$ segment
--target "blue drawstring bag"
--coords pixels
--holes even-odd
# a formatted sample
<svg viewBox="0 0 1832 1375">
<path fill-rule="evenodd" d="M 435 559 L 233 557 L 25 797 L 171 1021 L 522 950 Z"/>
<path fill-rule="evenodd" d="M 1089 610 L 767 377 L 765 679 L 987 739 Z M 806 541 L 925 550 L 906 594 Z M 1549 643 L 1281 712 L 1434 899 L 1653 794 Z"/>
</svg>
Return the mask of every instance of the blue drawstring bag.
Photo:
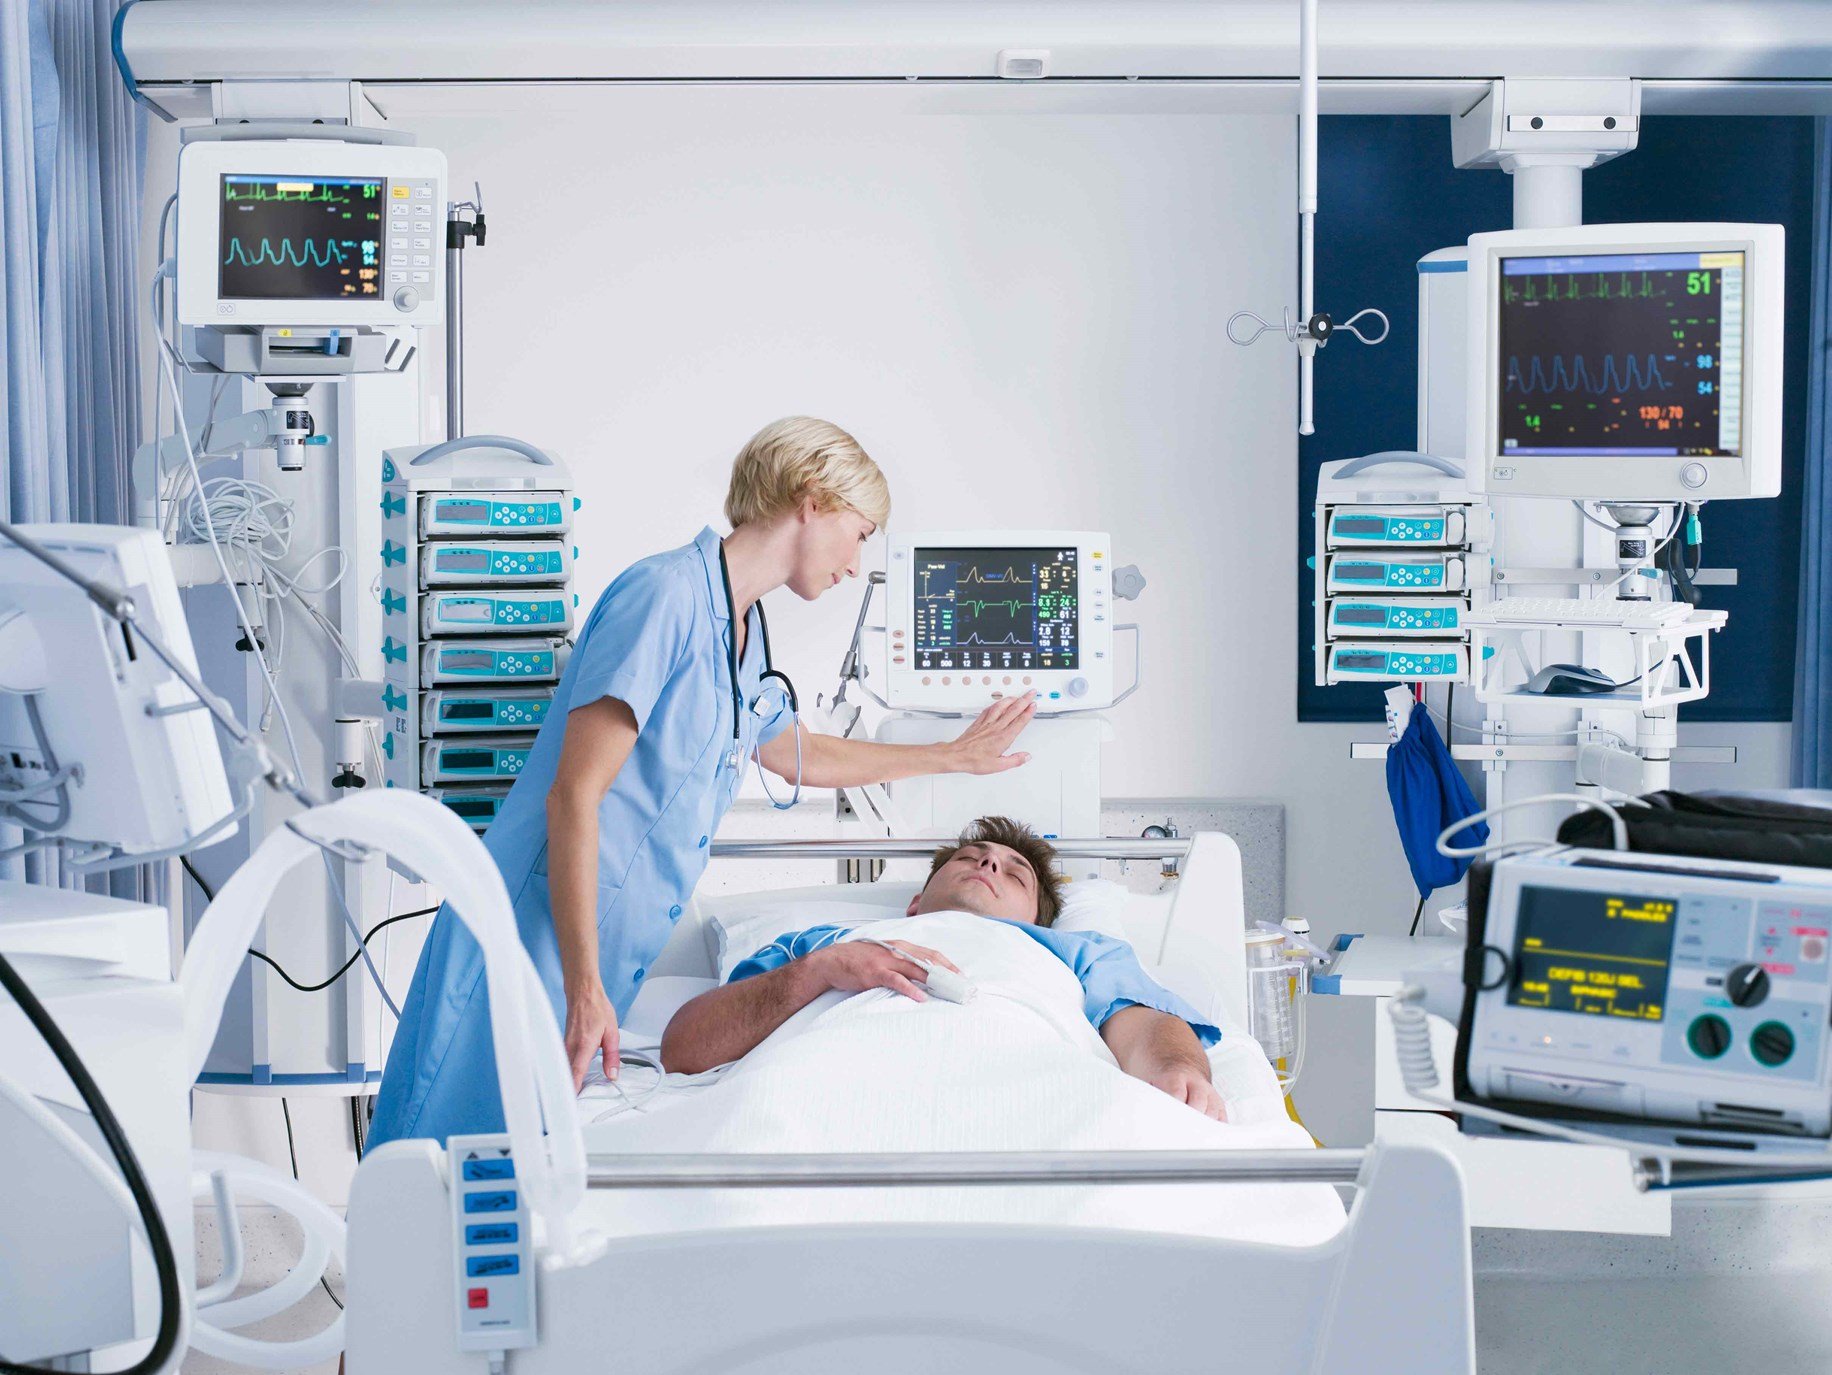
<svg viewBox="0 0 1832 1375">
<path fill-rule="evenodd" d="M 1401 739 L 1389 749 L 1386 762 L 1387 786 L 1401 843 L 1413 879 L 1421 898 L 1462 878 L 1472 860 L 1447 858 L 1436 851 L 1436 840 L 1446 827 L 1481 810 L 1422 704 L 1413 709 Z M 1491 831 L 1485 822 L 1477 822 L 1454 835 L 1450 843 L 1459 848 L 1486 845 Z"/>
</svg>

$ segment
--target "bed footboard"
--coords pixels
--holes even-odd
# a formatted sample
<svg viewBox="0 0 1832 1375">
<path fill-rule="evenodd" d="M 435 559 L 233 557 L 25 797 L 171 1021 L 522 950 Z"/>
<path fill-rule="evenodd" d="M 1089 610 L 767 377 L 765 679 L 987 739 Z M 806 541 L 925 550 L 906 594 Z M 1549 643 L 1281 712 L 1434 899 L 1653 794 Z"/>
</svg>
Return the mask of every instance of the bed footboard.
<svg viewBox="0 0 1832 1375">
<path fill-rule="evenodd" d="M 834 1187 L 887 1183 L 1140 1182 L 1355 1178 L 1360 1190 L 1343 1231 L 1322 1245 L 1299 1248 L 1090 1229 L 933 1224 L 749 1228 L 611 1240 L 593 1262 L 539 1273 L 539 1346 L 507 1355 L 508 1375 L 557 1375 L 585 1370 L 668 1375 L 732 1370 L 828 1375 L 944 1369 L 1008 1373 L 1244 1370 L 1338 1375 L 1390 1369 L 1425 1375 L 1464 1375 L 1474 1369 L 1470 1260 L 1461 1173 L 1454 1159 L 1431 1145 L 1374 1145 L 1365 1152 L 1157 1153 L 1010 1158 L 911 1156 L 803 1158 L 745 1157 L 602 1158 L 593 1163 L 593 1187 L 807 1187 L 816 1172 Z M 454 1349 L 458 1295 L 444 1157 L 430 1142 L 392 1142 L 365 1159 L 350 1205 L 349 1375 L 477 1373 L 485 1361 Z"/>
</svg>

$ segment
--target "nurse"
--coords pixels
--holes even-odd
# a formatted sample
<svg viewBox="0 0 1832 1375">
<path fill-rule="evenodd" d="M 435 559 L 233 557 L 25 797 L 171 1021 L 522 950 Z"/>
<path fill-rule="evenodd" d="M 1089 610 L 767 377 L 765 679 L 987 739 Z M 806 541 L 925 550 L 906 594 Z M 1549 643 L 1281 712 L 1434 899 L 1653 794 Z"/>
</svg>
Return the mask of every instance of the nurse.
<svg viewBox="0 0 1832 1375">
<path fill-rule="evenodd" d="M 618 1028 L 706 868 L 710 843 L 752 756 L 783 778 L 819 787 L 858 785 L 936 773 L 992 773 L 1021 765 L 1029 756 L 1008 750 L 1035 710 L 1030 696 L 997 701 L 954 741 L 925 746 L 897 746 L 810 733 L 795 720 L 784 690 L 766 675 L 760 597 L 781 586 L 810 601 L 857 573 L 861 546 L 889 515 L 889 493 L 883 474 L 849 434 L 825 421 L 796 416 L 769 425 L 746 444 L 734 463 L 725 511 L 733 532 L 723 540 L 709 527 L 689 544 L 631 565 L 603 594 L 584 623 L 546 721 L 484 842 L 502 871 L 521 933 L 561 1020 L 577 1088 L 598 1052 L 610 1077 L 618 1068 Z M 443 910 L 435 921 L 413 977 L 377 1097 L 369 1142 L 503 1130 L 480 949 L 459 921 Z"/>
</svg>

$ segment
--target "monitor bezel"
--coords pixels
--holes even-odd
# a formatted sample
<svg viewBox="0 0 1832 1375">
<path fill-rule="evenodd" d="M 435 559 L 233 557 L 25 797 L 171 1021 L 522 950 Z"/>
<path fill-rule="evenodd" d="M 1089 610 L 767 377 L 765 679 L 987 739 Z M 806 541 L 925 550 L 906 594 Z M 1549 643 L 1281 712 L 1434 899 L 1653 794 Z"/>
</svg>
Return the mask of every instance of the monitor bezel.
<svg viewBox="0 0 1832 1375">
<path fill-rule="evenodd" d="M 1784 229 L 1778 225 L 1698 223 L 1601 225 L 1477 234 L 1468 240 L 1468 373 L 1467 456 L 1471 490 L 1492 495 L 1629 502 L 1689 502 L 1775 496 L 1780 491 L 1780 400 L 1783 327 Z M 1499 347 L 1501 264 L 1509 258 L 1614 255 L 1629 253 L 1744 253 L 1743 405 L 1739 454 L 1715 456 L 1603 454 L 1524 455 L 1502 449 L 1500 437 L 1503 394 Z"/>
</svg>

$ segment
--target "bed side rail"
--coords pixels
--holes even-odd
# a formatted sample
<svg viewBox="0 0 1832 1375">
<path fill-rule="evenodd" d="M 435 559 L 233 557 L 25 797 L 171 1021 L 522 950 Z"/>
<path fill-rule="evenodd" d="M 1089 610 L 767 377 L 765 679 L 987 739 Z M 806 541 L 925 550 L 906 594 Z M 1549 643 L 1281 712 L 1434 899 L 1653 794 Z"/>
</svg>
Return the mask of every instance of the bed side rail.
<svg viewBox="0 0 1832 1375">
<path fill-rule="evenodd" d="M 892 859 L 929 859 L 939 847 L 957 844 L 957 835 L 929 837 L 833 839 L 733 839 L 712 841 L 711 850 L 713 858 Z M 1193 840 L 1188 837 L 1150 838 L 1126 837 L 1096 837 L 1050 840 L 1051 847 L 1062 857 L 1126 860 L 1154 860 L 1187 858 Z"/>
<path fill-rule="evenodd" d="M 593 1155 L 588 1159 L 587 1182 L 591 1189 L 658 1189 L 1003 1185 L 1026 1184 L 1145 1184 L 1247 1182 L 1357 1184 L 1370 1157 L 1363 1149 L 1293 1149 L 1253 1151 L 1045 1151 L 1041 1152 L 620 1154 Z"/>
</svg>

